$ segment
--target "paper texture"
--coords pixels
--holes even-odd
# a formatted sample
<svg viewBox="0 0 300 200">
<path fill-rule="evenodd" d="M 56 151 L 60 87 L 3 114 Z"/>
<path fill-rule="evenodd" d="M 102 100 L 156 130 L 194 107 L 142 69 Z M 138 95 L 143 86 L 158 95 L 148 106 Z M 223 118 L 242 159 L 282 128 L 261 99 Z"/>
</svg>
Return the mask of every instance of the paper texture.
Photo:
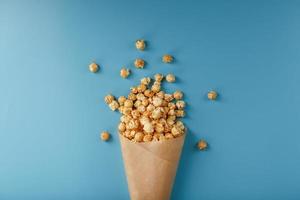
<svg viewBox="0 0 300 200">
<path fill-rule="evenodd" d="M 119 134 L 123 158 L 131 200 L 169 200 L 176 173 L 177 167 L 185 137 L 185 134 L 177 138 L 164 141 L 152 142 L 134 143 L 123 136 Z"/>
</svg>

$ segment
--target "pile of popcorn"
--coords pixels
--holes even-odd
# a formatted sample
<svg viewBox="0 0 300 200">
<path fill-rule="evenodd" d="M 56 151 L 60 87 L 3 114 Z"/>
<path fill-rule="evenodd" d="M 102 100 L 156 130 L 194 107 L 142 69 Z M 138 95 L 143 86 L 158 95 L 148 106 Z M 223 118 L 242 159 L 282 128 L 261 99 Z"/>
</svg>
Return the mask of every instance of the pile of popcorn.
<svg viewBox="0 0 300 200">
<path fill-rule="evenodd" d="M 140 85 L 131 88 L 131 90 L 127 97 L 121 96 L 117 99 L 110 94 L 105 97 L 105 101 L 112 111 L 118 111 L 122 114 L 118 127 L 119 133 L 131 140 L 135 142 L 139 142 L 162 141 L 178 137 L 185 133 L 186 129 L 182 121 L 177 118 L 185 117 L 185 113 L 184 109 L 186 104 L 182 99 L 184 94 L 180 91 L 176 91 L 172 94 L 168 94 L 161 90 L 161 84 L 164 78 L 162 74 L 156 74 L 153 81 L 149 76 L 142 79 Z M 169 82 L 175 82 L 175 75 L 169 74 L 166 79 Z"/>
</svg>

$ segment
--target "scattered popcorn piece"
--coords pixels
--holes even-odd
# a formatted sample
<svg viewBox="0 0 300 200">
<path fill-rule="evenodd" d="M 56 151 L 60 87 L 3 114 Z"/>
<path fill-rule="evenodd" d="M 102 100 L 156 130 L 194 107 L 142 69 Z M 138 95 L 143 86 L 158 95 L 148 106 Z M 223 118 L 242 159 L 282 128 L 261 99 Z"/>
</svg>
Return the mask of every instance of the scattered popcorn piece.
<svg viewBox="0 0 300 200">
<path fill-rule="evenodd" d="M 185 107 L 185 102 L 182 100 L 178 100 L 176 103 L 177 108 L 180 109 L 186 108 Z"/>
<path fill-rule="evenodd" d="M 177 100 L 179 100 L 183 98 L 183 93 L 180 91 L 175 91 L 173 95 L 173 97 Z"/>
<path fill-rule="evenodd" d="M 126 97 L 125 96 L 121 96 L 118 98 L 118 102 L 121 106 L 124 105 L 125 100 L 126 102 Z"/>
<path fill-rule="evenodd" d="M 111 102 L 115 99 L 113 95 L 109 94 L 107 96 L 106 95 L 104 99 L 106 103 L 107 104 L 113 103 Z"/>
<path fill-rule="evenodd" d="M 125 68 L 122 68 L 120 71 L 120 76 L 123 78 L 127 78 L 130 74 L 130 70 Z"/>
<path fill-rule="evenodd" d="M 173 62 L 173 57 L 171 55 L 167 54 L 162 57 L 162 61 L 165 63 L 169 63 Z"/>
<path fill-rule="evenodd" d="M 154 78 L 155 76 L 155 79 L 156 82 L 161 82 L 163 79 L 164 78 L 162 74 L 155 74 Z"/>
<path fill-rule="evenodd" d="M 110 135 L 107 131 L 103 131 L 105 132 L 102 132 L 100 138 L 101 136 L 101 140 L 106 141 L 108 141 L 110 139 Z"/>
<path fill-rule="evenodd" d="M 208 146 L 207 142 L 204 140 L 200 140 L 197 144 L 198 149 L 201 150 L 206 150 Z"/>
<path fill-rule="evenodd" d="M 145 61 L 142 59 L 139 58 L 135 60 L 134 64 L 136 68 L 140 69 L 144 68 L 145 64 Z"/>
<path fill-rule="evenodd" d="M 89 67 L 90 72 L 95 73 L 99 70 L 99 65 L 94 62 L 90 64 Z"/>
<path fill-rule="evenodd" d="M 115 100 L 113 100 L 109 105 L 110 109 L 114 111 L 119 108 L 119 105 L 117 101 Z"/>
<path fill-rule="evenodd" d="M 151 80 L 151 78 L 149 77 L 145 77 L 141 79 L 141 84 L 148 86 L 150 84 Z"/>
<path fill-rule="evenodd" d="M 217 92 L 213 91 L 209 91 L 211 92 L 208 92 L 207 96 L 209 100 L 216 100 L 217 96 L 218 96 Z"/>
<path fill-rule="evenodd" d="M 146 46 L 146 42 L 144 40 L 140 39 L 136 41 L 135 45 L 137 49 L 143 51 L 144 50 Z"/>
<path fill-rule="evenodd" d="M 185 111 L 183 110 L 177 110 L 175 111 L 176 117 L 184 117 L 185 115 Z"/>
<path fill-rule="evenodd" d="M 168 74 L 166 77 L 167 82 L 170 82 L 171 83 L 175 82 L 176 79 L 174 75 L 172 74 Z"/>
</svg>

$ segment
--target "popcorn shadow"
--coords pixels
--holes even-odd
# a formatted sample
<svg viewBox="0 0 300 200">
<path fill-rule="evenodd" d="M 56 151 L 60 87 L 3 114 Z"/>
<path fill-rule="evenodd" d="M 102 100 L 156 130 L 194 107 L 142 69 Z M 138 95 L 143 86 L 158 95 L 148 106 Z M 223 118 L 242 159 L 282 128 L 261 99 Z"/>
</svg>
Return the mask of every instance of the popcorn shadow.
<svg viewBox="0 0 300 200">
<path fill-rule="evenodd" d="M 179 164 L 177 171 L 177 173 L 174 184 L 171 196 L 172 197 L 174 197 L 170 199 L 174 199 L 175 196 L 177 200 L 178 199 L 183 199 L 183 195 L 187 195 L 184 193 L 186 192 L 185 188 L 189 186 L 189 181 L 193 175 L 194 172 L 192 172 L 191 168 L 196 161 L 195 158 L 195 154 L 200 152 L 198 151 L 196 143 L 198 138 L 196 136 L 191 130 L 188 130 L 187 133 Z M 201 171 L 201 169 L 198 170 Z"/>
</svg>

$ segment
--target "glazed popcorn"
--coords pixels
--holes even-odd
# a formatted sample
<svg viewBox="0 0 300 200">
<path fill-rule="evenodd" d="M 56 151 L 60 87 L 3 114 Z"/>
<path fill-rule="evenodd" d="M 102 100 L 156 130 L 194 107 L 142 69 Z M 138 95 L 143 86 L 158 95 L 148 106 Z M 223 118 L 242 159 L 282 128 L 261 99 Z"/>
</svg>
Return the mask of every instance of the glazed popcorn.
<svg viewBox="0 0 300 200">
<path fill-rule="evenodd" d="M 171 83 L 175 82 L 176 79 L 174 75 L 172 74 L 168 74 L 166 77 L 167 82 L 170 82 Z"/>
<path fill-rule="evenodd" d="M 161 83 L 157 81 L 155 81 L 151 88 L 151 90 L 155 93 L 159 92 L 161 88 Z"/>
<path fill-rule="evenodd" d="M 216 93 L 218 92 L 213 91 L 209 91 L 211 92 L 208 92 L 207 96 L 209 100 L 216 100 L 218 94 Z"/>
<path fill-rule="evenodd" d="M 185 102 L 182 100 L 180 100 L 176 102 L 176 107 L 179 109 L 183 109 L 185 106 Z"/>
<path fill-rule="evenodd" d="M 99 65 L 93 62 L 93 63 L 90 64 L 89 67 L 90 72 L 96 73 L 99 69 Z"/>
<path fill-rule="evenodd" d="M 180 91 L 175 91 L 173 95 L 173 97 L 177 100 L 179 100 L 183 98 L 183 93 Z"/>
<path fill-rule="evenodd" d="M 135 44 L 136 48 L 139 50 L 143 51 L 145 49 L 146 45 L 145 41 L 141 39 L 140 39 L 136 41 Z"/>
<path fill-rule="evenodd" d="M 167 54 L 162 57 L 162 61 L 165 63 L 171 63 L 173 61 L 173 57 L 170 55 Z"/>
<path fill-rule="evenodd" d="M 105 99 L 106 104 L 108 104 L 112 103 L 113 100 L 115 100 L 114 96 L 110 94 L 109 93 L 106 97 L 105 95 L 104 101 Z"/>
<path fill-rule="evenodd" d="M 105 132 L 102 132 L 100 136 L 101 140 L 106 141 L 108 141 L 110 139 L 110 135 L 107 131 L 103 131 Z"/>
<path fill-rule="evenodd" d="M 130 70 L 125 68 L 122 68 L 120 71 L 120 76 L 123 78 L 127 78 L 130 74 Z"/>
<path fill-rule="evenodd" d="M 137 132 L 134 137 L 133 141 L 138 142 L 142 142 L 144 137 L 144 134 L 141 132 Z"/>
<path fill-rule="evenodd" d="M 148 134 L 146 134 L 143 138 L 144 143 L 145 142 L 149 142 L 152 141 L 153 137 L 152 135 Z"/>
<path fill-rule="evenodd" d="M 201 150 L 205 150 L 208 146 L 207 142 L 204 140 L 200 140 L 197 144 L 198 149 Z"/>
<path fill-rule="evenodd" d="M 126 97 L 125 96 L 121 96 L 118 98 L 118 102 L 120 106 L 123 106 L 125 101 L 126 101 Z"/>
<path fill-rule="evenodd" d="M 136 68 L 140 69 L 144 68 L 145 64 L 145 61 L 142 59 L 139 58 L 135 60 L 134 64 Z"/>
<path fill-rule="evenodd" d="M 110 109 L 113 111 L 114 111 L 119 108 L 119 105 L 117 101 L 115 100 L 113 100 L 109 105 Z"/>
<path fill-rule="evenodd" d="M 160 86 L 163 79 L 163 75 L 157 73 L 154 78 L 154 82 L 151 86 L 151 78 L 149 77 L 142 78 L 140 85 L 129 88 L 131 89 L 127 97 L 121 95 L 117 100 L 111 95 L 106 95 L 105 100 L 109 105 L 112 110 L 118 110 L 122 114 L 118 128 L 119 133 L 133 142 L 149 142 L 162 141 L 178 137 L 184 134 L 186 130 L 185 125 L 178 119 L 185 116 L 184 108 L 186 107 L 186 103 L 182 99 L 184 94 L 180 91 L 176 91 L 172 94 L 165 93 Z"/>
<path fill-rule="evenodd" d="M 145 77 L 141 79 L 141 84 L 145 85 L 146 86 L 150 84 L 151 80 L 151 78 L 149 77 Z"/>
<path fill-rule="evenodd" d="M 156 74 L 154 77 L 156 82 L 161 82 L 163 79 L 163 75 L 161 74 Z"/>
</svg>

